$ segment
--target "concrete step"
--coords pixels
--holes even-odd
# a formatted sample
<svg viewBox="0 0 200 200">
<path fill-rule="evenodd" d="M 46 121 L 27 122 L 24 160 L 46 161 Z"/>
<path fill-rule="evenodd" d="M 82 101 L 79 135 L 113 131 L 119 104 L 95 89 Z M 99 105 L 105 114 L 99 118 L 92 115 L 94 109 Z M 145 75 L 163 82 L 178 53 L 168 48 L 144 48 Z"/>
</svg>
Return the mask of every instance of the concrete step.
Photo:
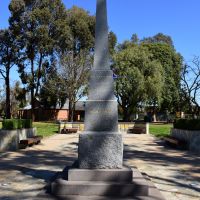
<svg viewBox="0 0 200 200">
<path fill-rule="evenodd" d="M 119 182 L 132 182 L 133 172 L 131 168 L 125 168 L 125 167 L 121 169 L 81 169 L 69 169 L 68 172 L 68 180 L 71 181 L 100 181 Z"/>
<path fill-rule="evenodd" d="M 45 194 L 47 195 L 40 195 L 35 198 L 35 199 L 33 197 L 33 200 L 58 200 L 58 199 L 61 200 L 156 200 L 154 199 L 159 200 L 163 200 L 162 198 L 158 198 L 147 196 L 143 196 L 127 197 L 118 197 L 102 196 L 88 196 L 72 195 L 67 195 L 63 196 L 55 197 L 51 195 Z"/>
<path fill-rule="evenodd" d="M 56 181 L 52 183 L 51 187 L 51 191 L 54 195 L 59 196 L 71 195 L 92 196 L 103 196 L 122 197 L 143 196 L 148 196 L 149 187 L 146 183 L 141 181 L 137 183 L 133 183 L 119 182 L 118 183 L 114 182 L 104 182 L 84 181 L 68 181 L 61 179 L 57 179 Z"/>
</svg>

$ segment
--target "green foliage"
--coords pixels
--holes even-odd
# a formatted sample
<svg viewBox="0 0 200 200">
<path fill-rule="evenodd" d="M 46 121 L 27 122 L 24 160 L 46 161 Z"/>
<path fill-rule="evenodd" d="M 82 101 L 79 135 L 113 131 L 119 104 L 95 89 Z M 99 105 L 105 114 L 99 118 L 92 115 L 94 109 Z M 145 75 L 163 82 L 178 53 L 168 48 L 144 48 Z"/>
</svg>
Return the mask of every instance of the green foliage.
<svg viewBox="0 0 200 200">
<path fill-rule="evenodd" d="M 164 109 L 162 110 L 167 109 L 171 112 L 175 112 L 177 109 L 179 102 L 179 93 L 181 76 L 182 58 L 182 56 L 176 52 L 172 46 L 165 43 L 141 43 L 141 45 L 148 49 L 149 53 L 153 54 L 152 55 L 152 60 L 157 60 L 162 66 L 164 70 L 163 79 L 164 77 L 164 87 L 162 93 L 162 103 L 161 108 Z"/>
<path fill-rule="evenodd" d="M 109 51 L 110 55 L 113 55 L 115 53 L 115 49 L 117 44 L 117 37 L 114 32 L 111 31 L 108 36 L 109 42 Z"/>
<path fill-rule="evenodd" d="M 113 71 L 118 75 L 115 86 L 116 85 L 115 89 L 118 102 L 121 107 L 123 111 L 124 120 L 129 121 L 131 113 L 137 109 L 140 105 L 150 100 L 154 100 L 158 103 L 160 103 L 163 86 L 163 69 L 159 62 L 152 60 L 152 56 L 147 50 L 147 49 L 142 46 L 134 45 L 125 45 L 120 51 L 115 54 L 114 59 Z"/>
<path fill-rule="evenodd" d="M 166 35 L 163 34 L 163 33 L 160 33 L 156 34 L 156 35 L 152 37 L 148 37 L 143 39 L 142 42 L 147 43 L 152 43 L 159 44 L 157 43 L 162 44 L 166 44 L 171 47 L 173 48 L 173 42 L 170 36 Z"/>
<path fill-rule="evenodd" d="M 178 129 L 191 130 L 200 130 L 200 119 L 179 119 L 175 120 L 174 124 L 174 128 Z"/>
<path fill-rule="evenodd" d="M 20 82 L 21 81 L 17 81 L 14 86 L 15 87 L 11 88 L 11 92 L 17 102 L 19 108 L 21 108 L 25 107 L 27 102 L 26 101 L 26 92 L 25 88 L 21 87 Z"/>
<path fill-rule="evenodd" d="M 55 64 L 57 63 L 52 63 L 52 65 L 47 68 L 45 74 L 43 78 L 42 85 L 40 92 L 40 101 L 42 105 L 46 108 L 54 107 L 55 108 L 58 104 L 61 108 L 63 106 L 65 102 L 67 97 L 66 90 L 66 85 L 61 83 L 57 68 Z"/>
<path fill-rule="evenodd" d="M 4 119 L 2 123 L 2 129 L 7 130 L 14 130 L 18 129 L 18 120 L 14 119 Z M 20 127 L 20 124 L 19 125 Z"/>
<path fill-rule="evenodd" d="M 25 128 L 32 128 L 32 120 L 28 119 L 4 119 L 2 123 L 2 129 L 7 130 L 13 130 Z"/>
<path fill-rule="evenodd" d="M 89 13 L 82 9 L 75 6 L 68 10 L 67 11 L 61 0 L 43 0 L 45 1 L 33 0 L 28 1 L 22 0 L 12 0 L 9 7 L 11 12 L 10 23 L 10 27 L 18 41 L 17 43 L 21 50 L 21 55 L 17 62 L 21 79 L 26 86 L 26 90 L 31 92 L 32 118 L 34 119 L 35 98 L 40 96 L 43 103 L 47 106 L 55 105 L 61 102 L 62 103 L 68 96 L 66 92 L 71 85 L 62 85 L 55 82 L 52 78 L 55 74 L 54 80 L 55 80 L 59 77 L 54 72 L 60 71 L 60 59 L 64 54 L 67 58 L 69 53 L 75 59 L 79 57 L 82 51 L 87 52 L 86 59 L 88 55 L 90 55 L 94 48 L 95 22 L 95 17 L 90 15 Z M 53 83 L 53 87 L 65 93 L 64 95 L 54 89 L 50 90 Z M 74 99 L 78 88 L 76 87 L 72 94 Z M 74 82 L 79 77 L 74 74 Z M 71 66 L 77 65 L 72 62 Z M 46 93 L 46 88 L 50 89 Z M 49 76 L 52 80 L 48 80 Z"/>
<path fill-rule="evenodd" d="M 18 121 L 21 121 L 22 125 L 22 128 L 32 128 L 32 120 L 30 119 L 22 119 Z"/>
<path fill-rule="evenodd" d="M 68 10 L 67 11 L 67 21 L 68 21 L 71 34 L 72 50 L 74 53 L 75 54 L 79 53 L 82 50 L 90 50 L 94 48 L 95 25 L 95 17 L 90 15 L 89 14 L 88 12 L 81 8 L 75 6 Z"/>
<path fill-rule="evenodd" d="M 90 15 L 89 13 L 82 9 L 75 6 L 68 10 L 67 11 L 67 21 L 70 29 L 71 39 L 71 45 L 67 48 L 64 49 L 58 57 L 59 61 L 50 66 L 45 74 L 40 96 L 43 104 L 47 106 L 53 106 L 60 105 L 61 108 L 65 102 L 68 97 L 69 100 L 69 120 L 72 121 L 74 117 L 75 102 L 85 94 L 85 89 L 87 85 L 88 77 L 88 73 L 91 67 L 93 59 L 92 58 L 94 47 L 95 25 L 95 17 Z"/>
<path fill-rule="evenodd" d="M 144 122 L 150 122 L 151 121 L 150 117 L 146 115 L 145 117 L 144 115 Z"/>
<path fill-rule="evenodd" d="M 10 73 L 11 69 L 14 65 L 16 61 L 18 52 L 18 48 L 16 44 L 16 41 L 10 29 L 6 29 L 4 30 L 0 30 L 0 80 L 1 78 L 4 80 L 5 88 L 6 100 L 5 113 L 7 118 L 11 118 L 11 109 L 10 90 Z"/>
<path fill-rule="evenodd" d="M 179 95 L 180 91 L 180 86 L 182 62 L 182 56 L 174 50 L 173 42 L 170 36 L 160 33 L 152 37 L 142 39 L 144 40 L 139 40 L 136 34 L 133 35 L 130 41 L 128 40 L 118 45 L 118 48 L 113 60 L 113 67 L 118 77 L 116 81 L 116 95 L 121 108 L 125 112 L 122 114 L 128 116 L 135 111 L 137 107 L 142 107 L 146 104 L 151 105 L 155 108 L 158 107 L 161 111 L 167 110 L 170 112 L 174 112 L 179 109 L 180 99 Z"/>
<path fill-rule="evenodd" d="M 9 7 L 11 14 L 9 21 L 11 30 L 17 42 L 17 46 L 20 50 L 20 54 L 18 57 L 16 64 L 18 65 L 20 76 L 22 83 L 26 86 L 26 90 L 31 92 L 31 100 L 32 110 L 34 111 L 35 105 L 35 100 L 36 96 L 38 96 L 41 84 L 41 81 L 47 67 L 48 67 L 52 57 L 55 57 L 55 53 L 61 52 L 66 49 L 72 47 L 72 41 L 71 32 L 67 18 L 67 13 L 64 4 L 59 0 L 51 1 L 53 0 L 46 0 L 42 1 L 36 0 L 32 0 L 28 1 L 24 0 L 12 0 Z M 34 112 L 32 113 L 32 117 L 34 120 Z"/>
</svg>

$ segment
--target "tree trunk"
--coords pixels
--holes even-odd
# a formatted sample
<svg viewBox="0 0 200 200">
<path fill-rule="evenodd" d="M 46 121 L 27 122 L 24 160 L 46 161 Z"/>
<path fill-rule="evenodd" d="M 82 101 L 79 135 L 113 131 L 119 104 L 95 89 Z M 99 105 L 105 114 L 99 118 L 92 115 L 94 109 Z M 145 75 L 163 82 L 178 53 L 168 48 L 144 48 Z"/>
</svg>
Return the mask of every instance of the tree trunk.
<svg viewBox="0 0 200 200">
<path fill-rule="evenodd" d="M 41 72 L 42 62 L 43 56 L 41 52 L 40 57 L 39 64 L 38 68 L 37 79 L 36 87 L 35 96 L 38 96 L 39 89 L 41 76 Z"/>
<path fill-rule="evenodd" d="M 10 76 L 9 78 L 10 74 L 10 70 L 9 67 L 6 71 L 5 86 L 6 84 L 6 118 L 9 119 L 11 118 L 11 109 L 10 94 Z"/>
<path fill-rule="evenodd" d="M 31 88 L 31 118 L 34 123 L 35 120 L 35 106 L 34 93 L 34 88 Z"/>
<path fill-rule="evenodd" d="M 32 76 L 31 85 L 31 118 L 34 123 L 35 120 L 35 102 L 34 87 L 34 62 L 32 58 L 31 63 L 31 72 Z"/>
<path fill-rule="evenodd" d="M 130 120 L 130 114 L 128 110 L 128 108 L 124 107 L 122 107 L 123 111 L 123 121 L 125 122 L 129 122 Z"/>
<path fill-rule="evenodd" d="M 72 110 L 73 120 L 75 123 L 77 119 L 76 118 L 76 109 L 75 108 L 76 104 L 77 103 L 73 102 Z"/>
<path fill-rule="evenodd" d="M 72 109 L 73 111 L 72 106 L 72 102 L 70 98 L 69 101 L 69 113 L 68 120 L 69 122 L 73 122 L 73 112 Z"/>
<path fill-rule="evenodd" d="M 157 113 L 153 112 L 152 119 L 153 122 L 157 122 L 156 114 Z"/>
</svg>

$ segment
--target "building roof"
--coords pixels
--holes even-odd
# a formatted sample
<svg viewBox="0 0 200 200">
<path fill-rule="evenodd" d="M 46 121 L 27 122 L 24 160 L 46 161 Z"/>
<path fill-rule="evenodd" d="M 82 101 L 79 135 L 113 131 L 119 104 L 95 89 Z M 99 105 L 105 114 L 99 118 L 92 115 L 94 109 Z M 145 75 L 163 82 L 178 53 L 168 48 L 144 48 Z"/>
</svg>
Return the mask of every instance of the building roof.
<svg viewBox="0 0 200 200">
<path fill-rule="evenodd" d="M 48 109 L 66 110 L 69 110 L 69 101 L 68 99 L 62 107 L 58 104 L 57 103 L 56 107 L 53 106 Z M 78 101 L 77 103 L 76 101 L 75 110 L 80 111 L 84 111 L 85 109 L 85 101 Z M 27 105 L 26 107 L 19 109 L 22 110 L 31 110 L 32 106 L 31 105 Z M 39 106 L 42 108 L 45 106 Z"/>
</svg>

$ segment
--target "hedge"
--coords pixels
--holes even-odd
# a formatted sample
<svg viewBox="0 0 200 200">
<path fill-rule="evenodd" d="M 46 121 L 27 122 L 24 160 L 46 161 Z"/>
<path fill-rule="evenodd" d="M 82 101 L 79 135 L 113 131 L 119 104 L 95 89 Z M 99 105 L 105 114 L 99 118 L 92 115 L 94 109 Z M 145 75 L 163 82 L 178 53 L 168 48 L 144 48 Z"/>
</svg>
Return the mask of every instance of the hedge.
<svg viewBox="0 0 200 200">
<path fill-rule="evenodd" d="M 13 130 L 25 128 L 32 128 L 32 120 L 28 119 L 4 119 L 2 123 L 2 129 L 7 130 Z"/>
<path fill-rule="evenodd" d="M 200 119 L 177 119 L 179 120 L 175 120 L 174 123 L 174 128 L 178 129 L 191 130 L 200 130 Z"/>
</svg>

